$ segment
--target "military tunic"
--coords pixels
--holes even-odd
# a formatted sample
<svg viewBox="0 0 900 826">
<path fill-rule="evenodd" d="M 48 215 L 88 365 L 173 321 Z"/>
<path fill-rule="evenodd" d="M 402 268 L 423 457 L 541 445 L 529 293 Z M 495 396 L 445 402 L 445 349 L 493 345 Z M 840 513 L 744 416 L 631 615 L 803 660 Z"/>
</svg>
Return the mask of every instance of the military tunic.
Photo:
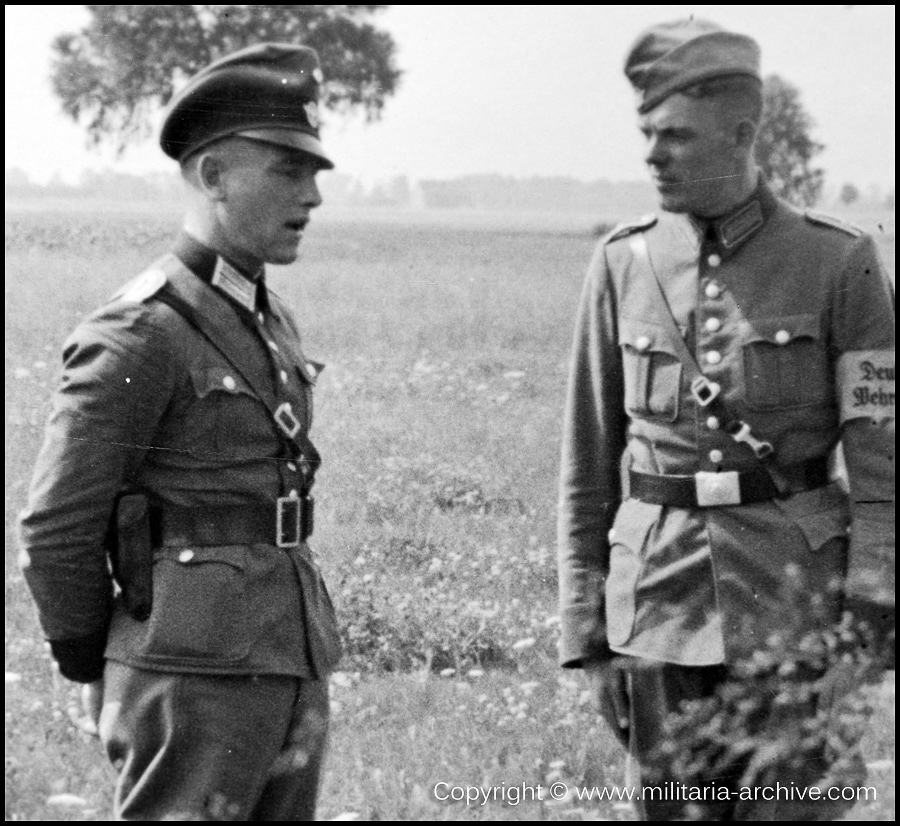
<svg viewBox="0 0 900 826">
<path fill-rule="evenodd" d="M 559 520 L 559 564 L 562 629 L 561 662 L 570 667 L 617 652 L 662 662 L 699 666 L 734 662 L 743 654 L 763 646 L 772 632 L 820 627 L 839 610 L 841 590 L 887 603 L 893 597 L 892 406 L 862 405 L 854 412 L 843 400 L 854 354 L 893 352 L 893 295 L 871 238 L 851 228 L 789 208 L 762 185 L 752 200 L 721 219 L 703 224 L 683 214 L 661 214 L 616 231 L 598 246 L 584 286 L 575 336 L 564 427 Z M 648 474 L 679 475 L 751 470 L 760 464 L 746 443 L 736 442 L 692 394 L 687 373 L 640 262 L 630 240 L 641 233 L 678 329 L 706 378 L 717 384 L 729 415 L 750 425 L 755 436 L 774 447 L 771 471 L 829 457 L 841 443 L 849 475 L 849 494 L 838 482 L 755 503 L 705 508 L 663 505 L 628 498 L 626 468 Z"/>
<path fill-rule="evenodd" d="M 231 674 L 283 674 L 307 678 L 327 675 L 339 652 L 334 617 L 321 576 L 308 548 L 276 549 L 274 519 L 271 543 L 208 545 L 197 539 L 155 549 L 154 608 L 146 623 L 131 619 L 113 593 L 104 543 L 116 497 L 124 491 L 141 491 L 160 507 L 175 506 L 202 514 L 204 509 L 269 503 L 304 488 L 303 468 L 288 454 L 269 411 L 234 366 L 179 313 L 155 297 L 166 279 L 158 265 L 83 322 L 64 345 L 64 369 L 21 524 L 26 578 L 38 604 L 42 626 L 60 659 L 62 670 L 83 681 L 96 679 L 104 645 L 107 658 L 150 670 Z M 186 236 L 176 250 L 201 276 L 184 279 L 187 300 L 204 327 L 223 329 L 279 400 L 290 402 L 305 433 L 312 423 L 312 395 L 317 369 L 302 353 L 299 334 L 287 308 L 260 283 L 246 306 L 209 283 L 217 256 Z"/>
</svg>

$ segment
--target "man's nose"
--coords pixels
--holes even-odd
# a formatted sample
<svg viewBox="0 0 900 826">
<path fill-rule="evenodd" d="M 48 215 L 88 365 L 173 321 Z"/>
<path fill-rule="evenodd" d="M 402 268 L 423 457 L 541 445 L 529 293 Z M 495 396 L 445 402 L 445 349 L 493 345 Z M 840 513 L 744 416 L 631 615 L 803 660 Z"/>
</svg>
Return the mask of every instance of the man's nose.
<svg viewBox="0 0 900 826">
<path fill-rule="evenodd" d="M 650 137 L 647 142 L 647 146 L 645 154 L 645 161 L 648 165 L 658 167 L 663 165 L 666 159 L 666 155 L 662 143 L 656 138 Z"/>
<path fill-rule="evenodd" d="M 301 198 L 305 206 L 311 209 L 320 206 L 323 201 L 318 185 L 314 177 L 310 176 L 304 183 L 301 192 Z"/>
</svg>

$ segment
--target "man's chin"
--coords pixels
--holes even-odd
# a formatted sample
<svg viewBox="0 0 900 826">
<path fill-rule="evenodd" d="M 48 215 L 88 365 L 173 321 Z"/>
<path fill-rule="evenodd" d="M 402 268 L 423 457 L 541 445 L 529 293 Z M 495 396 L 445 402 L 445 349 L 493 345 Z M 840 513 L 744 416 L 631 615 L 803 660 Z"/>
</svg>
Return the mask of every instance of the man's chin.
<svg viewBox="0 0 900 826">
<path fill-rule="evenodd" d="M 676 196 L 668 195 L 659 191 L 659 206 L 664 211 L 672 213 L 685 213 L 690 211 L 689 206 L 685 201 Z"/>
<path fill-rule="evenodd" d="M 295 262 L 299 256 L 299 245 L 291 250 L 281 250 L 269 253 L 267 257 L 267 263 L 278 265 L 287 265 Z"/>
</svg>

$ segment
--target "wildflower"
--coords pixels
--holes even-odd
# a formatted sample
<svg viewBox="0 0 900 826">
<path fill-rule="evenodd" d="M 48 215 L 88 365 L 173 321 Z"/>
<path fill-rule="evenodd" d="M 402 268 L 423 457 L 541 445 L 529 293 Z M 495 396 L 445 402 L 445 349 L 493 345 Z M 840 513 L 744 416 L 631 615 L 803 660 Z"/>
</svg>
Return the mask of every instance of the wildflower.
<svg viewBox="0 0 900 826">
<path fill-rule="evenodd" d="M 517 651 L 523 651 L 531 648 L 535 645 L 536 641 L 533 637 L 528 637 L 519 640 L 512 645 L 512 650 Z"/>
</svg>

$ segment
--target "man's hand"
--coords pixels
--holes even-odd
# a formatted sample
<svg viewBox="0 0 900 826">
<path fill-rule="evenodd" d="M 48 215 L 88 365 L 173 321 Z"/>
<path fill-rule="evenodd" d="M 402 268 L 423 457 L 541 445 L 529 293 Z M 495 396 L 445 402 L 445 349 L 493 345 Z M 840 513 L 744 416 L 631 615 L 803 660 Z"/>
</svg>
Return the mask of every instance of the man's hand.
<svg viewBox="0 0 900 826">
<path fill-rule="evenodd" d="M 630 725 L 630 703 L 627 691 L 627 676 L 621 665 L 620 658 L 585 661 L 583 666 L 598 700 L 601 711 L 611 726 L 614 722 L 621 732 L 626 732 Z"/>
</svg>

